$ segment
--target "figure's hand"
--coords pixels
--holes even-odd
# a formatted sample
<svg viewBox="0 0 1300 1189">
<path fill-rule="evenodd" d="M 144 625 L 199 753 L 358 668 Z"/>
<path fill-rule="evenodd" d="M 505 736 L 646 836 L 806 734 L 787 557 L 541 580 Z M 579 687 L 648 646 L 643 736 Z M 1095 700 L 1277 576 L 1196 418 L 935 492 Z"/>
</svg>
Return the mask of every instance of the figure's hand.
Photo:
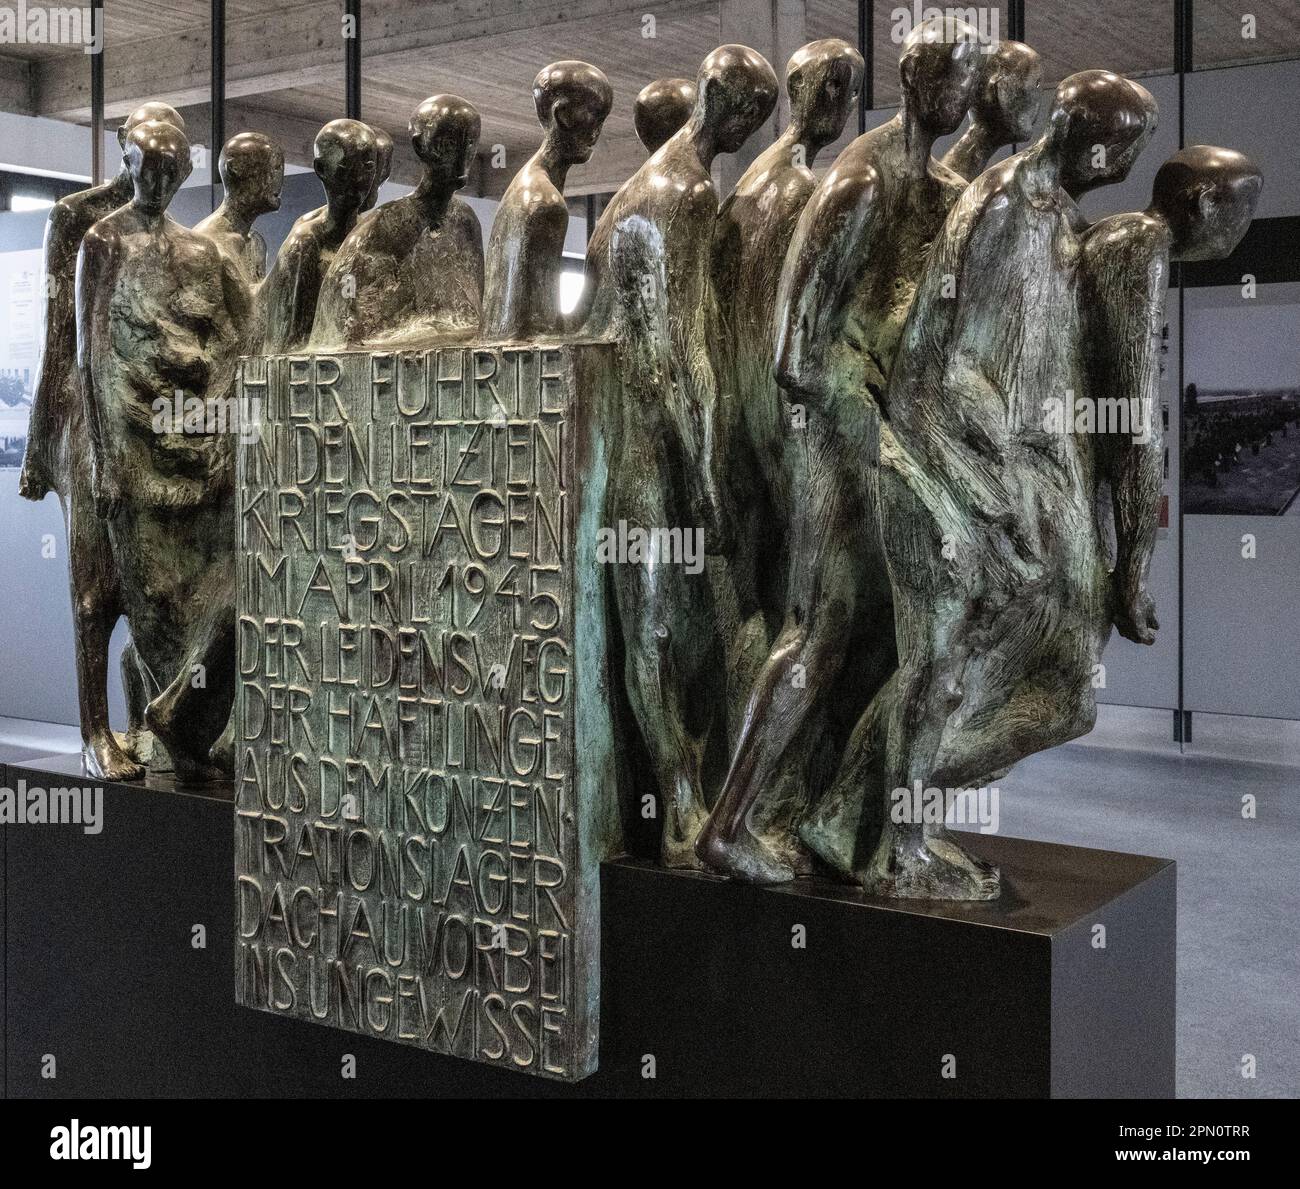
<svg viewBox="0 0 1300 1189">
<path fill-rule="evenodd" d="M 1139 582 L 1121 585 L 1116 588 L 1114 619 L 1115 626 L 1123 637 L 1139 644 L 1150 645 L 1154 643 L 1159 624 L 1155 614 L 1154 601 L 1143 584 Z"/>
<path fill-rule="evenodd" d="M 103 466 L 94 466 L 92 473 L 92 491 L 97 515 L 106 520 L 111 520 L 117 516 L 122 507 L 122 492 L 116 478 L 105 474 Z"/>
</svg>

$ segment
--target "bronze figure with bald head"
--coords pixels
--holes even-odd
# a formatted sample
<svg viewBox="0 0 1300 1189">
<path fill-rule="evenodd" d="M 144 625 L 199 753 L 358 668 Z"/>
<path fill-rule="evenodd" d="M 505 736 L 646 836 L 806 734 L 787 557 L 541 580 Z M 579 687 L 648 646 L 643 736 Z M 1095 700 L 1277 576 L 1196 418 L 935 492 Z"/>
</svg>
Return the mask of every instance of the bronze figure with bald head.
<svg viewBox="0 0 1300 1189">
<path fill-rule="evenodd" d="M 490 340 L 519 340 L 553 335 L 564 329 L 565 321 L 560 312 L 560 277 L 570 214 L 562 191 L 570 167 L 589 161 L 613 102 L 613 91 L 604 73 L 581 61 L 562 61 L 546 66 L 533 83 L 534 103 L 546 135 L 540 148 L 510 182 L 495 213 L 487 254 L 481 335 Z"/>
<path fill-rule="evenodd" d="M 121 670 L 128 711 L 127 736 L 115 736 L 109 725 L 107 677 L 110 636 L 123 611 L 120 582 L 104 522 L 95 514 L 91 489 L 91 448 L 78 369 L 74 288 L 77 258 L 83 237 L 95 223 L 131 200 L 133 189 L 132 175 L 124 159 L 119 172 L 107 182 L 59 199 L 51 209 L 45 235 L 44 260 L 46 299 L 43 348 L 39 362 L 19 492 L 27 499 L 40 500 L 52 490 L 60 497 L 68 539 L 69 579 L 74 617 L 75 664 L 83 754 L 89 774 L 109 779 L 127 779 L 141 775 L 151 746 L 142 715 L 153 688 L 130 640 L 123 653 Z M 166 103 L 149 102 L 132 111 L 116 133 L 122 149 L 135 127 L 157 120 L 184 131 L 184 118 Z"/>
<path fill-rule="evenodd" d="M 134 189 L 130 202 L 98 221 L 83 238 L 77 265 L 76 297 L 78 361 L 89 441 L 91 487 L 97 513 L 104 519 L 120 586 L 120 597 L 152 695 L 145 720 L 165 752 L 153 748 L 151 770 L 167 764 L 183 780 L 211 776 L 208 753 L 229 718 L 234 679 L 233 652 L 196 683 L 185 662 L 218 613 L 230 621 L 219 629 L 233 633 L 234 523 L 234 431 L 230 423 L 235 362 L 242 348 L 249 296 L 239 265 L 205 235 L 183 228 L 166 211 L 191 169 L 190 148 L 183 132 L 172 124 L 153 119 L 133 128 L 125 138 L 124 157 Z"/>
<path fill-rule="evenodd" d="M 854 707 L 863 708 L 894 667 L 889 590 L 875 532 L 870 480 L 876 428 L 895 350 L 929 247 L 966 182 L 930 156 L 933 141 L 959 127 L 977 83 L 978 34 L 960 21 L 918 26 L 906 39 L 900 60 L 902 103 L 894 119 L 858 137 L 841 152 L 802 209 L 783 263 L 774 309 L 774 375 L 797 418 L 790 428 L 805 459 L 789 499 L 793 520 L 783 621 L 753 683 L 720 795 L 697 845 L 700 856 L 711 868 L 759 883 L 791 879 L 797 862 L 792 842 L 758 836 L 751 823 L 765 814 L 758 801 L 776 786 L 804 731 L 819 733 L 818 751 L 834 755 L 851 725 Z"/>
<path fill-rule="evenodd" d="M 716 320 L 709 259 L 719 202 L 709 168 L 718 153 L 735 152 L 769 118 L 778 96 L 776 75 L 761 55 L 743 46 L 727 45 L 708 54 L 698 71 L 696 103 L 689 119 L 619 190 L 601 216 L 588 247 L 586 292 L 578 321 L 591 333 L 612 333 L 619 339 L 625 384 L 617 422 L 607 427 L 616 444 L 611 469 L 610 521 L 703 534 L 703 549 L 714 554 L 729 548 L 727 523 L 732 515 L 720 478 L 726 448 L 720 437 L 718 381 L 712 356 Z M 664 809 L 663 859 L 671 865 L 697 865 L 692 844 L 706 812 L 702 776 L 706 752 L 722 727 L 724 679 L 722 633 L 708 577 L 675 564 L 615 566 L 614 589 L 624 645 L 624 678 L 630 704 L 651 760 L 654 783 Z"/>
<path fill-rule="evenodd" d="M 481 226 L 472 208 L 455 194 L 467 184 L 480 132 L 480 115 L 470 102 L 453 95 L 436 95 L 419 104 L 409 121 L 410 142 L 422 167 L 422 178 L 413 192 L 378 207 L 355 227 L 337 252 L 321 286 L 311 340 L 314 347 L 337 348 L 406 341 L 467 339 L 478 333 L 481 313 L 484 264 Z"/>
</svg>

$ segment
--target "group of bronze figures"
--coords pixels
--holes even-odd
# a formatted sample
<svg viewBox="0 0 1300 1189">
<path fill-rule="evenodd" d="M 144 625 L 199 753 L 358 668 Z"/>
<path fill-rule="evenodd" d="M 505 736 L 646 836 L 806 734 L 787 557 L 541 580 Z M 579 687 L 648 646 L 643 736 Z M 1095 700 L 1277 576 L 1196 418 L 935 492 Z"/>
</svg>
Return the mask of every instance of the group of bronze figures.
<svg viewBox="0 0 1300 1189">
<path fill-rule="evenodd" d="M 918 25 L 902 47 L 898 114 L 852 141 L 819 180 L 811 166 L 856 111 L 865 63 L 849 43 L 829 38 L 802 47 L 787 64 L 788 124 L 721 202 L 711 171 L 716 155 L 737 152 L 772 117 L 780 87 L 771 65 L 753 49 L 728 44 L 707 55 L 695 80 L 661 79 L 637 97 L 636 128 L 652 155 L 611 199 L 590 237 L 583 296 L 570 314 L 560 306 L 568 170 L 591 157 L 614 96 L 600 69 L 572 60 L 547 66 L 533 84 L 543 143 L 505 190 L 486 247 L 476 214 L 461 198 L 481 130 L 476 108 L 457 96 L 435 95 L 412 114 L 409 134 L 424 177 L 409 195 L 375 206 L 394 153 L 388 135 L 353 119 L 327 123 L 314 143 L 326 204 L 298 219 L 270 267 L 254 219 L 278 207 L 284 155 L 267 137 L 245 132 L 223 147 L 223 205 L 191 231 L 165 213 L 191 166 L 183 119 L 166 104 L 145 104 L 122 125 L 123 172 L 56 205 L 48 231 L 47 336 L 21 489 L 30 499 L 58 491 L 68 522 L 83 732 L 89 764 L 108 779 L 140 776 L 152 747 L 187 778 L 230 766 L 233 682 L 234 437 L 156 425 L 155 401 L 181 393 L 229 397 L 238 356 L 447 342 L 614 338 L 622 371 L 621 405 L 612 419 L 609 523 L 701 529 L 709 563 L 702 575 L 663 559 L 611 569 L 625 698 L 663 809 L 663 861 L 779 883 L 823 865 L 886 896 L 974 899 L 997 896 L 999 875 L 902 790 L 981 787 L 1025 756 L 1088 732 L 1095 717 L 1093 676 L 1111 629 L 1148 644 L 1158 626 L 1146 585 L 1162 489 L 1158 349 L 1170 261 L 1225 257 L 1247 230 L 1262 182 L 1250 160 L 1226 148 L 1185 148 L 1159 167 L 1149 208 L 1088 224 L 1075 204 L 1086 192 L 1124 179 L 1156 127 L 1157 104 L 1141 85 L 1101 69 L 1074 74 L 1056 88 L 1041 137 L 989 167 L 998 151 L 1028 142 L 1043 106 L 1039 56 L 1017 41 L 984 46 L 972 28 L 950 20 Z M 110 732 L 105 691 L 109 635 L 122 614 L 132 630 L 123 665 L 131 730 Z M 1073 432 L 1075 406 L 1120 399 L 1152 421 L 1147 434 Z M 931 148 L 969 117 L 969 127 L 940 161 Z"/>
</svg>

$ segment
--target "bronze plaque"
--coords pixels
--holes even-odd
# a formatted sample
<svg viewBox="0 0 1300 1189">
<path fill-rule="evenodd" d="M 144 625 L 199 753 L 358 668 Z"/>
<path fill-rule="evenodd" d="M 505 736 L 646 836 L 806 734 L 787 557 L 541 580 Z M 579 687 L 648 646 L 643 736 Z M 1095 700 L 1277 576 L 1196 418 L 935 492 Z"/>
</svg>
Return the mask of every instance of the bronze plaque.
<svg viewBox="0 0 1300 1189">
<path fill-rule="evenodd" d="M 593 1072 L 597 1059 L 599 861 L 618 847 L 618 810 L 612 775 L 603 574 L 593 544 L 604 513 L 605 441 L 592 431 L 612 384 L 612 346 L 601 342 L 558 346 L 452 346 L 415 352 L 284 355 L 242 360 L 238 394 L 260 417 L 260 432 L 240 446 L 236 797 L 237 1001 L 248 1006 L 539 1075 L 572 1080 Z"/>
</svg>

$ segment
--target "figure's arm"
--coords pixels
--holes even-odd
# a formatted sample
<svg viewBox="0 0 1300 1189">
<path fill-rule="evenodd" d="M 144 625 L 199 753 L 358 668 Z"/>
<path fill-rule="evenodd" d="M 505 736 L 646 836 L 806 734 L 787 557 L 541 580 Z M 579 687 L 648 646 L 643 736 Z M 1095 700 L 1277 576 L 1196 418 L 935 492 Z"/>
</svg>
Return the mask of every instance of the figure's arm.
<svg viewBox="0 0 1300 1189">
<path fill-rule="evenodd" d="M 806 395 L 824 391 L 832 380 L 827 363 L 834 331 L 850 281 L 864 267 L 863 246 L 873 212 L 877 176 L 871 166 L 850 172 L 837 164 L 822 180 L 801 215 L 786 256 L 777 292 L 775 378 L 785 390 Z"/>
<path fill-rule="evenodd" d="M 1118 398 L 1129 402 L 1131 433 L 1098 433 L 1097 452 L 1100 471 L 1110 482 L 1116 541 L 1116 560 L 1112 579 L 1115 627 L 1128 639 L 1145 644 L 1153 644 L 1158 623 L 1147 583 L 1156 538 L 1163 483 L 1163 435 L 1159 410 L 1160 338 L 1167 282 L 1167 262 L 1142 250 L 1141 240 L 1114 245 L 1115 255 L 1102 278 L 1091 287 L 1093 338 L 1101 363 L 1094 382 L 1094 399 Z"/>
<path fill-rule="evenodd" d="M 97 514 L 110 520 L 120 510 L 121 492 L 114 466 L 105 449 L 102 416 L 102 394 L 96 389 L 93 364 L 96 352 L 110 350 L 109 294 L 102 292 L 112 272 L 116 253 L 115 237 L 111 231 L 101 231 L 98 224 L 84 236 L 77 259 L 75 289 L 77 359 L 91 458 L 91 481 Z"/>
<path fill-rule="evenodd" d="M 71 411 L 63 406 L 65 398 L 63 378 L 76 367 L 75 310 L 74 286 L 70 282 L 75 272 L 75 214 L 61 201 L 53 206 L 45 229 L 43 282 L 45 290 L 44 344 L 37 365 L 27 456 L 24 461 L 23 494 L 40 499 L 54 484 L 54 476 L 48 471 L 54 437 Z"/>
<path fill-rule="evenodd" d="M 289 338 L 292 308 L 294 275 L 296 269 L 294 261 L 295 251 L 292 232 L 280 249 L 266 276 L 257 287 L 255 296 L 257 324 L 261 331 L 262 349 L 269 355 L 283 350 Z"/>
<path fill-rule="evenodd" d="M 611 282 L 617 294 L 629 362 L 627 380 L 629 398 L 637 402 L 636 413 L 653 433 L 671 433 L 677 438 L 688 464 L 687 481 L 692 487 L 692 515 L 704 526 L 708 553 L 724 552 L 730 541 L 730 523 L 719 473 L 722 450 L 718 440 L 717 385 L 709 354 L 707 334 L 707 252 L 690 262 L 692 273 L 672 295 L 680 300 L 671 303 L 665 247 L 659 227 L 639 214 L 621 220 L 612 230 L 610 249 Z"/>
<path fill-rule="evenodd" d="M 55 203 L 45 230 L 44 254 L 45 312 L 45 344 L 37 369 L 34 391 L 34 403 L 58 402 L 59 375 L 64 368 L 76 366 L 74 287 L 66 282 L 74 274 L 77 243 L 71 238 L 76 216 L 61 203 Z"/>
<path fill-rule="evenodd" d="M 265 276 L 267 264 L 268 252 L 266 240 L 259 231 L 251 231 L 249 250 L 252 277 L 254 281 L 259 281 Z"/>
<path fill-rule="evenodd" d="M 350 337 L 355 320 L 357 297 L 370 282 L 366 271 L 370 256 L 364 251 L 357 251 L 350 235 L 337 252 L 320 285 L 313 320 L 309 330 L 309 341 L 313 347 L 334 348 L 350 345 Z"/>
</svg>

